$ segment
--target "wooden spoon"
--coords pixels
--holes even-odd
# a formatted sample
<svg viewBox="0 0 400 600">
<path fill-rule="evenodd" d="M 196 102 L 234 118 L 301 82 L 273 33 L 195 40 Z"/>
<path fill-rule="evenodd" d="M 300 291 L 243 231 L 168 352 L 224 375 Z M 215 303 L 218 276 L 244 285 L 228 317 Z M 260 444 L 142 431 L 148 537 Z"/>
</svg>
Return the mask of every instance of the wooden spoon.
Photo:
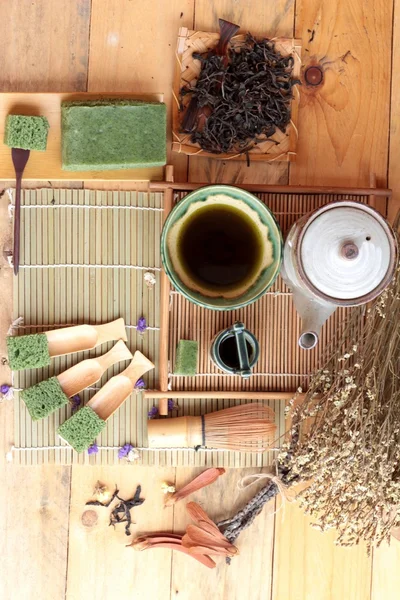
<svg viewBox="0 0 400 600">
<path fill-rule="evenodd" d="M 142 375 L 156 366 L 139 351 L 136 351 L 132 361 L 128 367 L 121 373 L 111 378 L 93 397 L 87 404 L 99 417 L 105 421 L 115 412 L 116 412 L 133 391 L 137 381 Z"/>
<path fill-rule="evenodd" d="M 48 342 L 48 349 L 51 357 L 61 356 L 72 353 L 92 349 L 106 342 L 117 340 L 127 341 L 124 319 L 120 318 L 116 320 L 102 325 L 79 325 L 45 332 Z"/>
<path fill-rule="evenodd" d="M 126 360 L 133 359 L 133 356 L 123 341 L 121 339 L 111 350 L 102 356 L 95 358 L 85 360 L 75 365 L 57 376 L 57 378 L 63 391 L 69 398 L 97 382 L 108 368 L 114 364 Z"/>
</svg>

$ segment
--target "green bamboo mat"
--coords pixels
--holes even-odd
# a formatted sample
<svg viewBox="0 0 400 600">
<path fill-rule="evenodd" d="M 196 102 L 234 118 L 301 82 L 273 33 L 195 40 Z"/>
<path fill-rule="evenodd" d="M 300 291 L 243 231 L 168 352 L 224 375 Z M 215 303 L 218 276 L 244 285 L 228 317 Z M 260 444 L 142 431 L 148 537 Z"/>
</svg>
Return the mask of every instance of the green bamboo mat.
<svg viewBox="0 0 400 600">
<path fill-rule="evenodd" d="M 94 191 L 86 190 L 43 189 L 39 190 L 25 190 L 22 195 L 21 222 L 21 268 L 14 285 L 14 319 L 23 318 L 25 323 L 14 328 L 15 335 L 35 333 L 54 327 L 84 323 L 100 324 L 122 316 L 127 326 L 128 345 L 132 351 L 139 349 L 155 363 L 156 369 L 144 377 L 148 389 L 157 388 L 158 373 L 160 279 L 161 264 L 159 243 L 162 224 L 163 193 Z M 14 446 L 11 453 L 13 462 L 26 465 L 45 464 L 120 464 L 126 461 L 118 459 L 118 448 L 128 443 L 138 448 L 139 457 L 135 464 L 168 466 L 263 466 L 271 463 L 273 452 L 261 455 L 213 450 L 147 450 L 147 413 L 156 402 L 134 393 L 107 423 L 107 427 L 97 440 L 98 454 L 78 454 L 57 437 L 57 426 L 70 416 L 70 408 L 63 408 L 42 421 L 32 422 L 18 391 L 61 372 L 85 358 L 102 354 L 113 346 L 110 342 L 91 352 L 80 353 L 54 359 L 49 368 L 14 373 Z M 201 414 L 246 401 L 185 399 L 177 402 L 178 408 L 169 415 Z M 276 411 L 277 437 L 284 433 L 283 402 L 272 401 L 267 403 Z M 110 368 L 96 388 L 101 387 L 105 381 L 125 368 L 127 364 L 121 363 Z M 143 316 L 147 319 L 148 328 L 142 337 L 135 328 L 138 319 Z M 155 275 L 156 283 L 149 289 L 143 276 L 148 271 Z M 86 403 L 94 393 L 96 389 L 87 389 L 80 395 Z"/>
</svg>

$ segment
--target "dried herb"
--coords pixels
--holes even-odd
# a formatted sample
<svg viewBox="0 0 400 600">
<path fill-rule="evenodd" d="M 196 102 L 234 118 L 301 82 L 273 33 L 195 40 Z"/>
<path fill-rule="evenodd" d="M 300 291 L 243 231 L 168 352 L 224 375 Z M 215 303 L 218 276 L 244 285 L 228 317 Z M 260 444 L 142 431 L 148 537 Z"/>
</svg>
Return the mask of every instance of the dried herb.
<svg viewBox="0 0 400 600">
<path fill-rule="evenodd" d="M 130 535 L 130 527 L 132 522 L 130 510 L 135 507 L 140 505 L 144 503 L 145 498 L 140 498 L 141 491 L 141 487 L 142 486 L 138 485 L 134 496 L 130 499 L 125 500 L 121 498 L 116 494 L 116 496 L 120 502 L 112 511 L 110 517 L 110 521 L 109 525 L 114 525 L 114 528 L 117 523 L 126 523 L 125 527 L 125 531 L 126 535 Z"/>
<path fill-rule="evenodd" d="M 86 502 L 86 505 L 101 506 L 106 507 L 110 506 L 113 501 L 117 496 L 119 492 L 119 491 L 116 486 L 114 491 L 109 501 L 104 503 L 98 500 L 90 501 Z M 95 490 L 96 492 L 96 487 Z"/>
<path fill-rule="evenodd" d="M 221 46 L 205 55 L 193 53 L 193 57 L 200 60 L 202 65 L 201 71 L 195 86 L 184 86 L 181 90 L 181 110 L 186 110 L 182 122 L 182 131 L 191 134 L 191 142 L 198 143 L 203 150 L 212 153 L 246 153 L 253 147 L 274 135 L 277 129 L 284 132 L 290 122 L 291 114 L 292 87 L 300 82 L 292 78 L 294 60 L 293 56 L 283 56 L 276 48 L 274 43 L 267 39 L 260 41 L 248 34 L 240 47 L 227 49 L 227 53 L 221 54 Z M 188 107 L 184 108 L 183 100 L 188 95 L 192 96 Z M 227 48 L 225 33 L 222 51 Z M 221 27 L 221 39 L 224 34 Z"/>
</svg>

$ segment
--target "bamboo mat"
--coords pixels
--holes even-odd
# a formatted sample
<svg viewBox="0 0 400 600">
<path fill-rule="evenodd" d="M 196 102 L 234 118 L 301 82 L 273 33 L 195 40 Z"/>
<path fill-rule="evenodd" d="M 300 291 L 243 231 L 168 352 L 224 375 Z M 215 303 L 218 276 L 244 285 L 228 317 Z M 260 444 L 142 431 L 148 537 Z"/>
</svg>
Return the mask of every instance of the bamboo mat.
<svg viewBox="0 0 400 600">
<path fill-rule="evenodd" d="M 116 192 L 81 190 L 24 190 L 22 198 L 21 221 L 21 269 L 14 285 L 14 319 L 24 317 L 24 325 L 16 328 L 14 334 L 36 333 L 53 327 L 83 323 L 99 324 L 123 316 L 127 327 L 128 343 L 131 350 L 139 349 L 155 363 L 156 369 L 145 376 L 147 388 L 156 390 L 159 381 L 158 362 L 160 334 L 160 286 L 161 264 L 159 243 L 163 216 L 163 192 Z M 319 345 L 312 351 L 302 352 L 297 344 L 301 324 L 292 303 L 291 293 L 279 277 L 270 291 L 254 305 L 230 313 L 211 311 L 192 305 L 172 289 L 170 296 L 168 364 L 169 390 L 222 390 L 243 392 L 242 400 L 185 398 L 177 400 L 178 408 L 168 416 L 199 415 L 246 402 L 246 391 L 293 391 L 305 384 L 344 319 L 347 309 L 337 310 L 323 328 Z M 157 401 L 134 393 L 109 421 L 105 430 L 97 440 L 99 452 L 90 456 L 86 453 L 78 455 L 55 434 L 58 425 L 70 416 L 70 408 L 63 408 L 42 421 L 33 423 L 19 396 L 19 390 L 59 373 L 85 358 L 102 354 L 112 347 L 111 343 L 93 351 L 55 358 L 49 368 L 14 373 L 15 427 L 12 460 L 20 464 L 118 464 L 118 447 L 129 443 L 139 449 L 139 458 L 134 464 L 169 466 L 225 466 L 229 467 L 266 466 L 273 460 L 274 450 L 261 455 L 205 449 L 169 450 L 147 448 L 147 414 Z M 261 356 L 249 381 L 221 374 L 209 360 L 210 341 L 218 331 L 231 325 L 235 320 L 242 320 L 261 342 Z M 288 194 L 257 194 L 274 212 L 284 233 L 302 215 L 326 203 L 340 198 L 368 202 L 369 196 L 314 194 Z M 172 375 L 178 339 L 196 339 L 201 345 L 198 374 L 191 379 Z M 283 400 L 265 401 L 275 411 L 278 446 L 285 431 Z M 85 390 L 81 395 L 85 403 L 105 381 L 125 368 L 125 363 L 110 368 L 96 387 Z M 148 328 L 142 337 L 134 327 L 141 316 L 146 317 Z M 148 270 L 155 275 L 156 283 L 151 289 L 147 287 L 143 276 Z M 186 194 L 182 191 L 173 193 L 175 202 Z"/>
<path fill-rule="evenodd" d="M 139 349 L 156 364 L 156 369 L 144 376 L 148 388 L 157 388 L 158 376 L 160 281 L 160 255 L 159 242 L 162 224 L 163 193 L 90 191 L 86 190 L 43 190 L 23 191 L 21 214 L 21 267 L 14 285 L 14 320 L 23 317 L 24 325 L 16 326 L 14 333 L 18 335 L 41 332 L 53 327 L 83 323 L 99 324 L 123 316 L 127 327 L 128 343 L 131 350 Z M 218 465 L 231 467 L 262 466 L 271 462 L 272 452 L 262 455 L 214 450 L 147 450 L 147 413 L 157 401 L 146 399 L 140 393 L 132 395 L 108 422 L 107 427 L 97 440 L 100 451 L 96 454 L 78 454 L 57 437 L 56 428 L 70 416 L 70 407 L 65 407 L 39 422 L 32 422 L 18 391 L 61 372 L 85 358 L 102 354 L 112 346 L 111 342 L 92 351 L 56 358 L 48 368 L 14 373 L 15 401 L 13 463 L 26 465 L 47 464 L 95 464 L 100 465 L 122 463 L 118 458 L 118 448 L 127 443 L 139 448 L 139 460 L 134 464 L 172 466 L 195 466 Z M 205 400 L 181 399 L 170 416 L 197 415 L 241 403 L 247 400 Z M 110 368 L 99 384 L 80 393 L 85 403 L 105 381 L 125 368 L 127 364 L 121 363 Z M 278 437 L 284 433 L 284 404 L 278 401 L 268 401 L 276 414 Z M 140 316 L 146 317 L 148 329 L 142 337 L 134 327 Z M 151 289 L 146 286 L 144 275 L 148 270 L 156 276 L 156 284 Z"/>
</svg>

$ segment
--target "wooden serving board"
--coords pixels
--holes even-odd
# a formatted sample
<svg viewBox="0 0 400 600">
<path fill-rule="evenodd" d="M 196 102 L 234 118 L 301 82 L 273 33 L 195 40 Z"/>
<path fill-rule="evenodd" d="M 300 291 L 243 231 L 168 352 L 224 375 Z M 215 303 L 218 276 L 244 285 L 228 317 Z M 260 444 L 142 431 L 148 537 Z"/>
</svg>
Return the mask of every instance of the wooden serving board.
<svg viewBox="0 0 400 600">
<path fill-rule="evenodd" d="M 24 180 L 65 180 L 72 181 L 95 180 L 99 181 L 120 180 L 142 181 L 159 180 L 163 178 L 164 167 L 157 167 L 137 169 L 127 169 L 104 171 L 88 171 L 82 172 L 64 171 L 61 167 L 61 101 L 78 101 L 105 98 L 137 99 L 152 101 L 163 101 L 163 94 L 145 94 L 123 93 L 116 94 L 102 93 L 2 93 L 0 97 L 0 180 L 13 180 L 15 175 L 10 148 L 3 143 L 5 122 L 8 114 L 17 114 L 47 117 L 50 125 L 47 148 L 46 152 L 38 152 L 32 151 L 24 173 Z"/>
</svg>

